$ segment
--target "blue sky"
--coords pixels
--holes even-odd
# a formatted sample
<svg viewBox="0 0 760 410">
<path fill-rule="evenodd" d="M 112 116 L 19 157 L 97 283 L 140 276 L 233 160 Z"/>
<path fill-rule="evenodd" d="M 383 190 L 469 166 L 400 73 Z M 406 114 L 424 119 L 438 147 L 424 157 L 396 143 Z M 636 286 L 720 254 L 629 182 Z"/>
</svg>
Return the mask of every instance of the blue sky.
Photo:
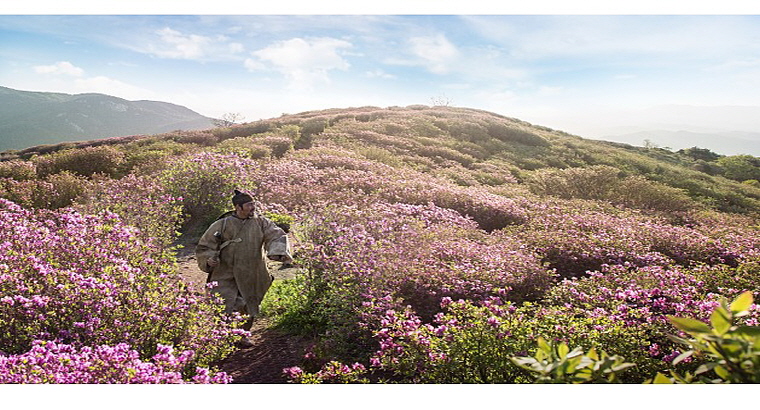
<svg viewBox="0 0 760 410">
<path fill-rule="evenodd" d="M 623 125 L 648 108 L 674 105 L 760 107 L 760 16 L 686 13 L 667 16 L 652 13 L 637 15 L 563 14 L 562 7 L 515 13 L 484 13 L 485 8 L 436 9 L 429 15 L 419 15 L 423 8 L 380 9 L 380 14 L 360 13 L 354 8 L 324 7 L 316 15 L 311 5 L 266 9 L 216 3 L 218 7 L 153 8 L 145 6 L 134 14 L 129 8 L 88 8 L 86 4 L 75 1 L 67 3 L 65 14 L 56 2 L 30 12 L 23 5 L 15 9 L 4 6 L 0 18 L 0 85 L 21 90 L 73 93 L 98 92 L 133 100 L 148 99 L 182 104 L 206 116 L 217 117 L 228 112 L 239 112 L 249 121 L 310 110 L 371 105 L 382 107 L 445 102 L 449 105 L 482 109 L 590 137 L 602 126 Z M 724 129 L 760 130 L 758 118 L 724 120 Z"/>
</svg>

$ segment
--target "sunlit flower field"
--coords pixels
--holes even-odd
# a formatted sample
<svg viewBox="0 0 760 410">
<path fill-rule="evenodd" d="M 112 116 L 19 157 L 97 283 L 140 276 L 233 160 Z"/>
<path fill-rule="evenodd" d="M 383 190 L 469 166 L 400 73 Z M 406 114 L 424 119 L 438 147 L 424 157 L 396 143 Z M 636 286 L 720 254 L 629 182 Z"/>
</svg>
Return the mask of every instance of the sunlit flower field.
<svg viewBox="0 0 760 410">
<path fill-rule="evenodd" d="M 179 235 L 193 236 L 228 209 L 233 188 L 251 191 L 267 216 L 292 220 L 290 236 L 300 274 L 294 279 L 275 282 L 261 309 L 282 330 L 314 341 L 300 365 L 282 370 L 290 382 L 529 383 L 533 380 L 512 358 L 536 353 L 538 338 L 622 356 L 634 366 L 621 373 L 620 382 L 643 383 L 658 373 L 692 371 L 705 362 L 697 355 L 672 363 L 686 348 L 670 336 L 683 334 L 667 319 L 670 315 L 708 322 L 722 299 L 760 290 L 760 189 L 756 184 L 698 172 L 687 154 L 600 143 L 478 110 L 416 106 L 408 108 L 325 110 L 201 132 L 179 132 L 58 149 L 50 146 L 22 151 L 0 163 L 0 379 L 4 383 L 228 383 L 234 381 L 212 365 L 232 353 L 241 317 L 224 317 L 219 302 L 186 286 L 179 275 L 172 245 Z M 760 308 L 753 303 L 740 319 L 744 326 L 759 326 Z"/>
</svg>

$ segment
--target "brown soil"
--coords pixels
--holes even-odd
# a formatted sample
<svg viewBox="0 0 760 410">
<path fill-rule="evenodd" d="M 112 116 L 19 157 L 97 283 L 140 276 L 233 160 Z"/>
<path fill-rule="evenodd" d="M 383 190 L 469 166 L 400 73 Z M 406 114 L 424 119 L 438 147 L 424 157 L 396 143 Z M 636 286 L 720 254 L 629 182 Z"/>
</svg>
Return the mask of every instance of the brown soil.
<svg viewBox="0 0 760 410">
<path fill-rule="evenodd" d="M 251 337 L 252 347 L 237 350 L 215 366 L 233 377 L 233 383 L 285 383 L 289 381 L 284 377 L 283 369 L 289 367 L 300 365 L 308 341 L 299 338 L 287 335 L 273 328 L 271 319 L 264 317 L 256 319 L 251 329 Z M 179 264 L 179 271 L 184 280 L 200 290 L 204 287 L 207 274 L 201 271 L 197 266 L 194 250 L 198 238 L 188 238 L 181 238 L 181 244 L 185 247 L 178 251 L 177 256 Z M 291 278 L 298 272 L 296 268 L 283 269 L 279 262 L 271 262 L 269 266 L 270 272 L 275 276 L 275 280 Z"/>
</svg>

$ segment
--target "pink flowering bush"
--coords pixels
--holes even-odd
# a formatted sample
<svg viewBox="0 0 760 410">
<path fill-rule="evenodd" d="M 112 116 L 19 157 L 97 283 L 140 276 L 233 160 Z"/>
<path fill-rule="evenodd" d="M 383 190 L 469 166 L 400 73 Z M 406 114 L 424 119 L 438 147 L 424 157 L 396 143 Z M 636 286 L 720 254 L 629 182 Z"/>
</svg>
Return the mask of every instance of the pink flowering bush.
<svg viewBox="0 0 760 410">
<path fill-rule="evenodd" d="M 100 173 L 113 176 L 119 172 L 120 165 L 124 162 L 125 154 L 114 147 L 108 146 L 101 146 L 97 147 L 87 147 L 79 149 L 70 149 L 56 152 L 51 154 L 35 157 L 33 161 L 36 166 L 38 176 L 43 177 L 65 171 L 70 171 L 80 176 L 89 177 L 96 173 Z"/>
<path fill-rule="evenodd" d="M 308 257 L 313 267 L 323 273 L 328 281 L 356 283 L 361 288 L 370 289 L 376 294 L 392 294 L 410 304 L 423 316 L 430 316 L 435 313 L 441 296 L 482 300 L 499 288 L 510 288 L 509 298 L 515 301 L 536 300 L 551 286 L 553 278 L 534 256 L 520 250 L 520 243 L 496 242 L 479 230 L 473 222 L 449 210 L 430 205 L 426 206 L 376 203 L 367 209 L 329 209 L 324 218 L 311 222 L 315 229 L 309 235 L 309 241 L 317 245 Z"/>
<path fill-rule="evenodd" d="M 668 338 L 667 334 L 676 332 L 667 319 L 668 316 L 688 317 L 698 320 L 707 321 L 719 302 L 720 294 L 710 292 L 715 288 L 699 278 L 706 276 L 682 269 L 669 269 L 659 266 L 642 267 L 632 271 L 620 266 L 609 266 L 601 272 L 595 272 L 584 278 L 565 281 L 550 291 L 547 297 L 547 303 L 581 309 L 590 317 L 606 317 L 631 328 L 638 328 L 645 332 L 650 356 L 665 361 L 670 361 L 681 353 L 678 345 Z M 754 306 L 743 320 L 746 324 L 757 325 L 760 318 L 760 308 Z M 740 291 L 736 289 L 724 290 L 723 294 L 732 296 Z M 715 269 L 730 269 L 724 265 L 718 268 L 705 268 L 709 272 Z M 756 275 L 753 283 L 757 283 Z"/>
<path fill-rule="evenodd" d="M 731 250 L 722 242 L 689 228 L 670 225 L 662 221 L 633 214 L 627 215 L 614 215 L 598 212 L 581 212 L 559 207 L 541 211 L 531 218 L 530 222 L 516 228 L 509 233 L 525 242 L 563 277 L 583 276 L 587 271 L 598 271 L 605 265 L 622 265 L 635 267 L 680 265 L 691 266 L 698 264 L 726 264 L 735 266 L 741 255 Z"/>
<path fill-rule="evenodd" d="M 330 361 L 321 369 L 315 373 L 309 373 L 297 366 L 283 369 L 283 373 L 288 377 L 291 382 L 303 384 L 336 384 L 359 383 L 367 383 L 370 381 L 365 377 L 366 373 L 366 367 L 360 363 L 355 363 L 350 366 L 341 363 L 337 361 Z"/>
<path fill-rule="evenodd" d="M 82 215 L 72 211 L 30 211 L 4 200 L 0 200 L 0 332 L 0 351 L 10 354 L 20 354 L 29 350 L 35 340 L 49 340 L 80 347 L 128 343 L 144 360 L 156 354 L 160 345 L 171 345 L 180 350 L 192 350 L 196 354 L 188 363 L 188 372 L 196 365 L 204 366 L 227 355 L 231 350 L 231 344 L 243 332 L 234 328 L 235 322 L 226 323 L 221 314 L 221 305 L 202 294 L 193 293 L 182 281 L 175 269 L 173 258 L 161 247 L 144 238 L 136 228 L 122 224 L 117 215 L 107 212 L 96 215 Z"/>
<path fill-rule="evenodd" d="M 0 197 L 7 199 L 28 208 L 56 209 L 68 206 L 90 185 L 90 181 L 69 171 L 63 171 L 59 173 L 48 175 L 43 179 L 37 179 L 17 180 L 9 178 L 0 178 Z"/>
<path fill-rule="evenodd" d="M 227 155 L 208 152 L 203 152 L 196 154 L 190 154 L 177 158 L 162 172 L 157 177 L 158 182 L 164 189 L 164 193 L 170 197 L 181 198 L 185 211 L 193 220 L 212 221 L 220 215 L 231 208 L 230 200 L 234 189 L 249 191 L 254 189 L 258 182 L 251 175 L 256 166 L 254 161 L 234 155 Z"/>
<path fill-rule="evenodd" d="M 14 159 L 16 160 L 4 161 L 0 161 L 0 178 L 10 178 L 19 181 L 33 179 L 37 179 L 37 172 L 36 167 L 33 162 Z"/>
<path fill-rule="evenodd" d="M 184 220 L 182 198 L 173 197 L 165 193 L 163 188 L 155 178 L 130 174 L 117 180 L 107 178 L 95 179 L 88 189 L 78 198 L 73 207 L 77 211 L 83 214 L 97 214 L 103 211 L 107 211 L 117 214 L 122 222 L 137 227 L 140 233 L 154 239 L 164 246 L 169 246 L 178 236 L 178 230 Z"/>
<path fill-rule="evenodd" d="M 399 310 L 387 309 L 387 303 L 377 299 L 364 305 L 365 318 L 372 320 L 380 319 L 380 323 L 374 326 L 374 334 L 379 343 L 379 349 L 370 360 L 371 367 L 406 381 L 429 383 L 513 383 L 526 381 L 526 373 L 511 360 L 512 356 L 534 351 L 537 337 L 590 348 L 606 347 L 607 351 L 619 352 L 638 359 L 641 366 L 651 370 L 661 369 L 658 362 L 647 357 L 644 347 L 646 342 L 638 329 L 625 327 L 608 318 L 583 316 L 579 310 L 568 308 L 546 308 L 530 304 L 520 307 L 503 301 L 499 296 L 478 304 L 463 300 L 455 301 L 445 297 L 441 301 L 442 310 L 430 324 L 422 320 L 410 309 Z"/>
<path fill-rule="evenodd" d="M 476 221 L 483 230 L 491 231 L 522 222 L 526 217 L 522 204 L 515 200 L 480 190 L 456 186 L 449 182 L 415 171 L 395 169 L 380 163 L 318 152 L 314 155 L 302 154 L 294 160 L 264 164 L 255 175 L 260 187 L 255 192 L 265 202 L 278 202 L 292 209 L 302 209 L 321 208 L 326 203 L 350 204 L 381 200 L 386 202 L 425 205 L 431 202 L 440 207 L 453 210 Z"/>
<path fill-rule="evenodd" d="M 53 383 L 58 384 L 177 384 L 188 383 L 183 377 L 183 371 L 192 360 L 194 354 L 191 350 L 175 355 L 171 346 L 158 345 L 156 354 L 148 361 L 141 360 L 139 352 L 130 349 L 129 345 L 122 343 L 112 346 L 103 345 L 94 347 L 86 346 L 78 349 L 72 345 L 36 340 L 29 351 L 19 355 L 0 355 L 0 383 L 11 384 Z M 225 384 L 231 382 L 231 377 L 222 372 L 212 374 L 208 368 L 198 367 L 189 382 L 203 384 Z"/>
</svg>

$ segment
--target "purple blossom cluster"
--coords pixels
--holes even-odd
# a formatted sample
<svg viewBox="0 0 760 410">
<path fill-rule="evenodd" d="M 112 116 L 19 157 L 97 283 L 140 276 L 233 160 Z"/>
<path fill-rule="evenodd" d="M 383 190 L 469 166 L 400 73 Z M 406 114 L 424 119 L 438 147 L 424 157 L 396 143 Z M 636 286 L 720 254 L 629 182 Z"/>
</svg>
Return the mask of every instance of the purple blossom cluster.
<svg viewBox="0 0 760 410">
<path fill-rule="evenodd" d="M 111 212 L 119 215 L 121 222 L 137 227 L 146 241 L 154 239 L 164 246 L 169 246 L 177 237 L 177 231 L 184 219 L 182 201 L 183 197 L 174 197 L 165 193 L 162 185 L 154 178 L 130 174 L 120 179 L 102 179 L 91 185 L 75 202 L 72 208 L 83 214 L 97 214 L 103 211 Z"/>
<path fill-rule="evenodd" d="M 675 329 L 670 326 L 666 316 L 687 317 L 709 322 L 711 313 L 719 303 L 719 299 L 722 295 L 711 293 L 702 280 L 694 272 L 680 268 L 667 268 L 660 266 L 650 266 L 629 270 L 622 266 L 607 266 L 600 272 L 595 272 L 584 278 L 564 281 L 550 291 L 547 297 L 547 302 L 559 305 L 581 309 L 590 317 L 602 317 L 609 318 L 625 326 L 649 329 L 652 346 L 649 353 L 665 360 L 673 357 L 675 346 L 665 338 L 665 333 L 675 333 Z M 760 316 L 760 307 L 754 306 L 750 309 L 751 315 L 744 318 L 745 324 L 756 325 Z"/>
<path fill-rule="evenodd" d="M 354 204 L 361 205 L 378 201 L 419 205 L 434 204 L 457 212 L 474 220 L 483 230 L 491 231 L 524 222 L 526 216 L 524 208 L 519 201 L 470 187 L 462 187 L 440 178 L 433 178 L 428 174 L 408 169 L 398 169 L 375 162 L 353 158 L 349 155 L 340 155 L 317 151 L 314 155 L 301 154 L 290 159 L 263 164 L 253 177 L 260 182 L 256 193 L 263 201 L 280 203 L 295 211 L 309 212 L 323 207 L 327 204 Z"/>
<path fill-rule="evenodd" d="M 452 211 L 432 205 L 390 204 L 379 202 L 368 208 L 331 208 L 321 217 L 310 222 L 315 228 L 309 232 L 309 241 L 316 245 L 307 255 L 312 266 L 322 272 L 326 280 L 352 287 L 352 294 L 391 295 L 415 307 L 419 313 L 428 317 L 437 312 L 440 298 L 448 297 L 483 300 L 499 289 L 510 289 L 506 296 L 513 301 L 536 300 L 553 284 L 553 274 L 545 269 L 534 255 L 521 250 L 521 244 L 493 241 L 491 237 L 477 228 L 474 222 Z"/>
<path fill-rule="evenodd" d="M 322 367 L 323 368 L 314 374 L 306 372 L 301 368 L 296 366 L 283 369 L 283 372 L 290 381 L 294 383 L 308 384 L 327 383 L 331 384 L 346 383 L 366 383 L 367 379 L 365 378 L 366 370 L 365 366 L 360 363 L 355 363 L 351 366 L 335 361 L 331 361 Z"/>
<path fill-rule="evenodd" d="M 150 361 L 141 361 L 139 352 L 122 343 L 112 346 L 105 345 L 93 347 L 86 346 L 79 349 L 71 345 L 39 340 L 33 343 L 31 349 L 23 354 L 11 356 L 0 355 L 0 383 L 9 384 L 37 384 L 41 383 L 70 384 L 179 384 L 187 383 L 206 384 L 227 384 L 233 380 L 224 372 L 211 373 L 208 368 L 197 367 L 190 381 L 185 380 L 182 373 L 190 363 L 194 355 L 193 351 L 183 351 L 176 356 L 171 346 L 157 345 L 157 352 Z"/>
<path fill-rule="evenodd" d="M 579 211 L 564 207 L 542 209 L 531 215 L 531 221 L 509 232 L 509 238 L 518 238 L 526 243 L 563 277 L 575 277 L 584 275 L 589 271 L 598 271 L 605 265 L 620 265 L 632 267 L 681 265 L 688 267 L 700 264 L 726 264 L 734 266 L 744 255 L 734 250 L 724 241 L 686 227 L 675 226 L 653 218 L 631 213 L 618 215 L 594 211 Z"/>
<path fill-rule="evenodd" d="M 311 271 L 311 278 L 324 285 L 325 298 L 343 316 L 333 332 L 353 332 L 346 320 L 374 335 L 378 353 L 368 367 L 389 370 L 406 380 L 461 381 L 446 375 L 468 373 L 467 366 L 452 359 L 470 347 L 459 335 L 488 330 L 488 342 L 495 346 L 476 355 L 478 361 L 489 363 L 508 352 L 523 354 L 534 347 L 537 336 L 572 342 L 634 358 L 642 369 L 662 369 L 666 359 L 678 354 L 677 347 L 664 336 L 670 329 L 663 317 L 671 314 L 705 319 L 719 297 L 700 281 L 696 272 L 710 268 L 735 270 L 758 259 L 758 236 L 751 224 L 703 211 L 691 211 L 670 219 L 600 202 L 540 198 L 514 187 L 461 187 L 423 173 L 359 158 L 347 151 L 323 147 L 294 153 L 281 160 L 264 163 L 255 172 L 259 196 L 298 215 L 302 257 Z M 520 372 L 504 360 L 502 374 L 489 376 L 487 380 L 518 381 Z M 313 380 L 314 375 L 298 368 L 294 380 Z M 450 300 L 460 300 L 469 307 L 445 314 L 446 310 L 458 305 Z M 512 307 L 494 311 L 493 296 Z M 524 302 L 536 303 L 528 308 L 514 307 Z M 562 278 L 584 278 L 560 282 Z"/>
<path fill-rule="evenodd" d="M 206 151 L 198 153 L 191 153 L 171 160 L 166 168 L 157 175 L 157 181 L 163 188 L 163 193 L 174 198 L 182 198 L 184 210 L 192 218 L 199 220 L 212 220 L 230 209 L 230 198 L 234 189 L 252 191 L 258 182 L 252 177 L 253 170 L 257 167 L 255 161 L 230 154 L 220 154 Z"/>
<path fill-rule="evenodd" d="M 53 211 L 24 209 L 9 201 L 0 200 L 0 319 L 0 351 L 13 355 L 26 353 L 37 339 L 72 345 L 76 348 L 126 343 L 139 353 L 142 359 L 148 359 L 157 353 L 159 345 L 172 345 L 179 349 L 193 351 L 192 364 L 204 366 L 227 355 L 240 332 L 220 316 L 221 307 L 206 295 L 193 292 L 183 283 L 174 266 L 174 260 L 164 248 L 145 239 L 138 229 L 124 224 L 116 214 L 105 211 L 97 215 L 82 215 L 71 210 Z"/>
</svg>

